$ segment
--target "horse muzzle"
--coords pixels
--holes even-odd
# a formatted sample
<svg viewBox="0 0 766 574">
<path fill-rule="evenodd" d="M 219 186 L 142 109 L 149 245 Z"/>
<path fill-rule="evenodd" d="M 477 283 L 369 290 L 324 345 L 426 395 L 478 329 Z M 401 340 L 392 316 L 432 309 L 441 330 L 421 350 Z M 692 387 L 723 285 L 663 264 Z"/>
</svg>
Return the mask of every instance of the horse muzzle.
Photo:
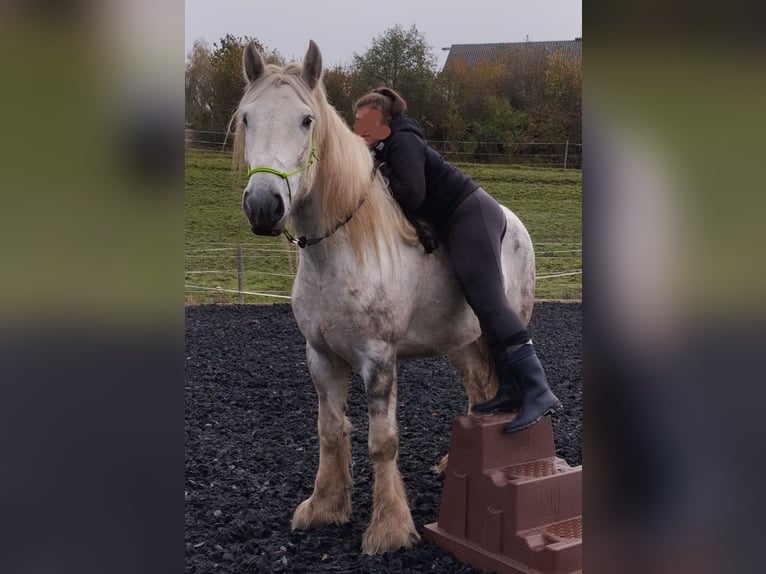
<svg viewBox="0 0 766 574">
<path fill-rule="evenodd" d="M 252 232 L 257 235 L 274 236 L 279 235 L 282 231 L 286 214 L 284 201 L 280 194 L 274 193 L 263 193 L 256 194 L 249 191 L 245 191 L 243 199 L 243 210 L 250 223 Z"/>
</svg>

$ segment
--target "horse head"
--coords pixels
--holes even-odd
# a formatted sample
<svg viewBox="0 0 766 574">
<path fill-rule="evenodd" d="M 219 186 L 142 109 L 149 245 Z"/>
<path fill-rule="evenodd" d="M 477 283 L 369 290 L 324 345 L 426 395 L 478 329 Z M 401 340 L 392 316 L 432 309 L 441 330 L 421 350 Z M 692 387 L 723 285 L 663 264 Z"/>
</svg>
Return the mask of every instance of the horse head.
<svg viewBox="0 0 766 574">
<path fill-rule="evenodd" d="M 322 69 L 321 52 L 311 40 L 302 65 L 293 64 L 283 67 L 266 64 L 261 54 L 251 42 L 245 49 L 243 55 L 243 69 L 247 86 L 235 116 L 237 141 L 247 167 L 248 181 L 243 193 L 242 206 L 254 233 L 260 235 L 277 235 L 283 230 L 293 205 L 308 193 L 313 176 L 312 166 L 317 159 L 317 119 L 319 112 L 313 92 L 320 80 Z"/>
<path fill-rule="evenodd" d="M 362 138 L 353 132 L 329 102 L 322 81 L 322 59 L 318 46 L 311 40 L 302 64 L 292 63 L 282 66 L 267 64 L 252 43 L 243 52 L 243 67 L 246 84 L 243 96 L 232 120 L 235 130 L 234 152 L 236 161 L 243 162 L 247 169 L 247 182 L 242 199 L 243 209 L 255 234 L 275 236 L 285 231 L 288 220 L 297 237 L 287 239 L 302 247 L 314 245 L 326 239 L 351 245 L 357 258 L 361 260 L 367 251 L 380 256 L 379 247 L 384 244 L 391 253 L 393 239 L 400 236 L 414 246 L 417 237 L 388 190 L 382 176 L 373 170 L 373 162 L 369 149 Z"/>
</svg>

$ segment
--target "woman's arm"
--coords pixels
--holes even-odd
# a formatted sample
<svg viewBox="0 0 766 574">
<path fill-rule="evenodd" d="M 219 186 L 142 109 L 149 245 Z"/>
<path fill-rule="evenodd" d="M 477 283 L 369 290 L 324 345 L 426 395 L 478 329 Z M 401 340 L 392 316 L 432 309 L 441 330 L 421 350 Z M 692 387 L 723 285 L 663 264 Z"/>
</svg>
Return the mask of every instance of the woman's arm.
<svg viewBox="0 0 766 574">
<path fill-rule="evenodd" d="M 389 144 L 386 164 L 381 166 L 381 173 L 388 178 L 391 191 L 394 197 L 406 211 L 416 212 L 425 201 L 426 193 L 425 167 L 426 145 L 424 141 L 414 133 L 403 132 L 396 135 Z"/>
</svg>

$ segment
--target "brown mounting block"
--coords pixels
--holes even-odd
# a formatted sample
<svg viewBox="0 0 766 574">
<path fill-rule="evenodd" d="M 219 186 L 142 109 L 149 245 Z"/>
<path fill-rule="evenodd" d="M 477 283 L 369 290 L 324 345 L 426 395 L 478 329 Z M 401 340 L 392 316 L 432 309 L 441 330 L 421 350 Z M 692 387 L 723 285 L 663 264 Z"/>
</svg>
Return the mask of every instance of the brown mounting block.
<svg viewBox="0 0 766 574">
<path fill-rule="evenodd" d="M 545 417 L 531 428 L 511 434 L 503 434 L 502 429 L 514 414 L 474 415 L 455 417 L 438 521 L 425 526 L 425 538 L 475 569 L 502 574 L 572 574 L 582 572 L 582 466 L 571 467 L 562 459 L 556 457 L 550 417 Z"/>
</svg>

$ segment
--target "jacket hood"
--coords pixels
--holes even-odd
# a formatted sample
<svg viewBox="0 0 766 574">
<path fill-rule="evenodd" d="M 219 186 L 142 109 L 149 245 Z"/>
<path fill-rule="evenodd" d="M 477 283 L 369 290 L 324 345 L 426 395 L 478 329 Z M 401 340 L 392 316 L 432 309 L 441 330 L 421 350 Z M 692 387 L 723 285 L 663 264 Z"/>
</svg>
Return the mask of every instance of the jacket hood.
<svg viewBox="0 0 766 574">
<path fill-rule="evenodd" d="M 399 132 L 413 132 L 421 138 L 424 138 L 424 134 L 421 127 L 417 121 L 410 117 L 404 114 L 400 114 L 391 120 L 390 125 L 392 134 Z"/>
</svg>

